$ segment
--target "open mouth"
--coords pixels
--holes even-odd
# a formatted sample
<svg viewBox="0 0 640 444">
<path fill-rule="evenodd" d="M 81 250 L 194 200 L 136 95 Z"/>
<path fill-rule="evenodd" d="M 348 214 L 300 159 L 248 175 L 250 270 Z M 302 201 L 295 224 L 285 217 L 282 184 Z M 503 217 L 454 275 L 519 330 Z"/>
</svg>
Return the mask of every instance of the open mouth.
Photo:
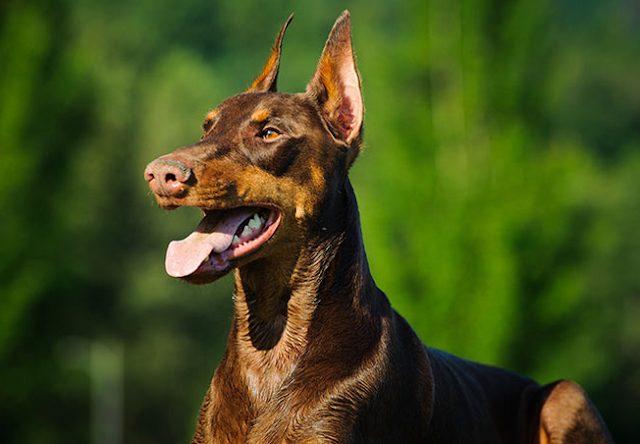
<svg viewBox="0 0 640 444">
<path fill-rule="evenodd" d="M 195 231 L 181 241 L 172 241 L 168 246 L 165 264 L 166 271 L 170 276 L 181 278 L 209 271 L 221 272 L 230 270 L 230 261 L 238 259 L 256 251 L 273 236 L 281 220 L 281 213 L 273 208 L 264 206 L 253 206 L 251 207 L 241 207 L 228 210 L 204 210 L 205 216 L 199 224 Z"/>
</svg>

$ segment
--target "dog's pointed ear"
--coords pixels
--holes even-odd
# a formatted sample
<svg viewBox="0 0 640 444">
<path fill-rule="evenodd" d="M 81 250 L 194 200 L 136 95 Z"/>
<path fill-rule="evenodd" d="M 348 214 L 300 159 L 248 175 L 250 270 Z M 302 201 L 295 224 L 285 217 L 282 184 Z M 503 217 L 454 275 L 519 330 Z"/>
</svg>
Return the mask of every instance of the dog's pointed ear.
<svg viewBox="0 0 640 444">
<path fill-rule="evenodd" d="M 277 79 L 279 70 L 282 42 L 286 30 L 293 17 L 293 14 L 291 14 L 281 29 L 272 48 L 270 56 L 260 75 L 257 76 L 249 88 L 245 92 L 249 93 L 272 92 L 277 92 Z"/>
<path fill-rule="evenodd" d="M 357 69 L 352 45 L 350 27 L 350 15 L 348 11 L 344 11 L 337 20 L 326 43 L 316 70 L 307 88 L 306 92 L 317 102 L 324 117 L 335 136 L 351 145 L 356 141 L 356 149 L 351 155 L 351 162 L 357 154 L 360 146 L 364 109 L 361 88 L 360 79 Z"/>
</svg>

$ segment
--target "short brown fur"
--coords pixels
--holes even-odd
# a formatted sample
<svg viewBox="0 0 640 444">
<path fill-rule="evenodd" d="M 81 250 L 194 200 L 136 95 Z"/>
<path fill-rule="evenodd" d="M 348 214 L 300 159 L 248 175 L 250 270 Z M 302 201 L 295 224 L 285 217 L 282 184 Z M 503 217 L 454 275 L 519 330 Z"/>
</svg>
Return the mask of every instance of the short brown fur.
<svg viewBox="0 0 640 444">
<path fill-rule="evenodd" d="M 223 270 L 193 273 L 182 278 L 193 283 L 210 283 L 235 268 L 234 315 L 226 351 L 203 402 L 192 444 L 255 443 L 497 443 L 557 444 L 613 443 L 595 407 L 576 384 L 565 380 L 545 386 L 504 370 L 467 361 L 424 346 L 404 319 L 394 311 L 370 274 L 361 234 L 357 204 L 347 173 L 361 148 L 363 110 L 359 79 L 351 46 L 349 13 L 339 16 L 306 93 L 282 94 L 275 92 L 282 39 L 291 17 L 283 27 L 265 67 L 246 93 L 227 99 L 208 115 L 202 140 L 150 163 L 145 173 L 160 205 L 166 208 L 188 205 L 223 214 L 234 207 L 266 206 L 281 218 L 273 236 L 252 253 L 232 260 Z"/>
</svg>

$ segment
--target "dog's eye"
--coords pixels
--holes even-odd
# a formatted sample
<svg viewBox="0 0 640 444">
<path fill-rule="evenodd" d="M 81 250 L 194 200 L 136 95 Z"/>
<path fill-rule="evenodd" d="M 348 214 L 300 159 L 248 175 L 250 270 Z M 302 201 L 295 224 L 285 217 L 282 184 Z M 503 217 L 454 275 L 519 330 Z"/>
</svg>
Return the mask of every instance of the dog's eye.
<svg viewBox="0 0 640 444">
<path fill-rule="evenodd" d="M 277 138 L 282 134 L 276 130 L 272 128 L 267 128 L 263 130 L 261 134 L 261 138 L 266 141 L 267 141 L 273 140 Z"/>
</svg>

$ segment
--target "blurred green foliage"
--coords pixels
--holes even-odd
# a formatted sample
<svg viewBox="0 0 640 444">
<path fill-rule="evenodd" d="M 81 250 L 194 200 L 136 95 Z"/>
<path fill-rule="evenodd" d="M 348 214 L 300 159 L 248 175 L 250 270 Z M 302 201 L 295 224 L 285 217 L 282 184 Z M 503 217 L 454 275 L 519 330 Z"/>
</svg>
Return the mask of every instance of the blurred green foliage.
<svg viewBox="0 0 640 444">
<path fill-rule="evenodd" d="M 200 402 L 224 348 L 232 312 L 230 279 L 200 289 L 171 280 L 163 271 L 164 250 L 169 240 L 185 237 L 198 222 L 197 210 L 160 211 L 141 177 L 146 162 L 198 139 L 204 114 L 226 97 L 244 90 L 261 68 L 277 31 L 291 11 L 297 12 L 284 44 L 280 89 L 300 92 L 310 77 L 334 19 L 347 6 L 352 12 L 353 34 L 367 107 L 365 151 L 352 170 L 372 270 L 377 282 L 426 343 L 475 360 L 503 366 L 546 382 L 569 377 L 581 383 L 596 401 L 618 444 L 640 442 L 640 264 L 640 11 L 633 0 L 428 0 L 219 2 L 152 0 L 9 0 L 0 4 L 0 164 L 3 177 L 0 204 L 0 443 L 122 442 L 139 444 L 189 442 Z M 120 432 L 109 438 L 99 436 L 100 423 Z"/>
</svg>

